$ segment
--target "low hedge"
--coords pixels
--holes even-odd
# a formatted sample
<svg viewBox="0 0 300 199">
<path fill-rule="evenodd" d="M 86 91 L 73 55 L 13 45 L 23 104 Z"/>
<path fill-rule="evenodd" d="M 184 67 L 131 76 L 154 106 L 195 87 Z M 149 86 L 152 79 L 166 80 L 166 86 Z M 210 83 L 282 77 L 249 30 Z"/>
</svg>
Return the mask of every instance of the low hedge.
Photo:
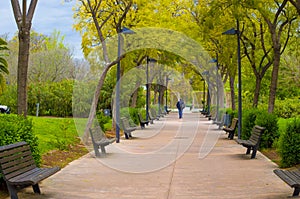
<svg viewBox="0 0 300 199">
<path fill-rule="evenodd" d="M 279 144 L 279 152 L 281 156 L 281 167 L 290 167 L 295 165 L 300 164 L 300 119 L 299 117 L 287 122 L 286 129 L 285 131 L 281 133 Z"/>
</svg>

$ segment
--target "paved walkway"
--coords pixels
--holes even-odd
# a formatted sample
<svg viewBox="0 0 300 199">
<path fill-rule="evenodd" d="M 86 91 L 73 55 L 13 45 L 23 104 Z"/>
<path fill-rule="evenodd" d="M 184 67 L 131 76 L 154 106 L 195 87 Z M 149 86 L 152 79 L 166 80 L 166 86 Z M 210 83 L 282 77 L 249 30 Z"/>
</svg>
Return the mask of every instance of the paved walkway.
<svg viewBox="0 0 300 199">
<path fill-rule="evenodd" d="M 272 170 L 278 167 L 258 151 L 256 159 L 250 159 L 250 155 L 245 155 L 246 148 L 239 145 L 233 140 L 228 140 L 226 135 L 209 121 L 198 113 L 186 113 L 180 121 L 176 113 L 172 113 L 144 129 L 133 132 L 134 139 L 129 140 L 121 139 L 121 143 L 115 143 L 107 147 L 108 155 L 104 158 L 95 158 L 92 152 L 73 162 L 56 174 L 43 181 L 40 186 L 42 194 L 38 195 L 33 194 L 30 188 L 23 190 L 18 194 L 20 199 L 126 199 L 214 199 L 218 198 L 231 199 L 235 198 L 244 199 L 250 198 L 261 199 L 273 199 L 288 198 L 294 191 L 275 175 Z"/>
</svg>

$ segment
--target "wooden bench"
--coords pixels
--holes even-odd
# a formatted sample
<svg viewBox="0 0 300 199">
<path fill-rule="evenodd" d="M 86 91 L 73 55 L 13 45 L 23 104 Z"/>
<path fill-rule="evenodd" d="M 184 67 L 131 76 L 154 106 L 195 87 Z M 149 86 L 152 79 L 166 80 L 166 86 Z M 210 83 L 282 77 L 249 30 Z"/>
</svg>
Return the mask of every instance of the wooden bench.
<svg viewBox="0 0 300 199">
<path fill-rule="evenodd" d="M 291 187 L 294 188 L 294 191 L 292 196 L 299 196 L 300 188 L 300 168 L 295 168 L 291 169 L 284 170 L 280 169 L 276 169 L 272 171 L 286 183 Z"/>
<path fill-rule="evenodd" d="M 125 135 L 125 138 L 128 139 L 132 137 L 131 132 L 135 131 L 138 128 L 135 126 L 131 126 L 128 119 L 124 117 L 120 118 L 121 125 Z"/>
<path fill-rule="evenodd" d="M 230 127 L 224 127 L 223 129 L 227 134 L 228 132 L 228 137 L 229 139 L 233 139 L 235 130 L 236 130 L 237 126 L 238 120 L 237 118 L 233 118 L 231 123 Z"/>
<path fill-rule="evenodd" d="M 265 130 L 265 128 L 257 125 L 255 125 L 252 130 L 252 132 L 250 138 L 247 140 L 237 139 L 236 142 L 247 148 L 246 154 L 250 154 L 251 149 L 252 151 L 251 159 L 255 158 L 257 150 L 258 150 L 260 143 L 261 137 L 263 133 Z"/>
<path fill-rule="evenodd" d="M 20 142 L 3 146 L 0 146 L 0 169 L 3 177 L 6 183 L 11 199 L 18 199 L 17 191 L 21 189 L 30 186 L 32 186 L 34 193 L 41 193 L 38 183 L 43 180 L 59 171 L 60 169 L 59 167 L 47 168 L 38 168 L 36 165 L 31 153 L 30 147 L 27 143 L 23 141 L 24 142 Z"/>
<path fill-rule="evenodd" d="M 146 127 L 144 126 L 149 124 L 149 121 L 144 120 L 141 115 L 142 114 L 138 113 L 139 122 L 142 129 Z"/>
<path fill-rule="evenodd" d="M 100 128 L 101 127 L 96 127 L 92 129 L 89 129 L 92 141 L 92 142 L 96 157 L 106 156 L 106 152 L 105 147 L 106 146 L 115 142 L 116 140 L 116 138 L 107 138 L 105 134 L 104 134 Z M 99 147 L 101 150 L 102 154 L 99 153 Z"/>
</svg>

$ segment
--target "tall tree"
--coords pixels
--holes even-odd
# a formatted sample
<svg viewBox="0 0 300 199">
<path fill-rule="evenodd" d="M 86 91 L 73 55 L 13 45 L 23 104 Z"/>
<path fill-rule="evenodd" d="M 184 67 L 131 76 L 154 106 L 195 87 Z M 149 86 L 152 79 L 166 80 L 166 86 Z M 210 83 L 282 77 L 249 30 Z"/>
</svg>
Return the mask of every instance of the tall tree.
<svg viewBox="0 0 300 199">
<path fill-rule="evenodd" d="M 34 13 L 38 0 L 31 0 L 30 5 L 27 12 L 27 1 L 23 0 L 22 11 L 20 7 L 19 0 L 11 0 L 11 4 L 13 9 L 14 16 L 18 29 L 19 44 L 18 67 L 18 74 L 17 78 L 18 86 L 17 90 L 18 92 L 18 102 L 17 109 L 18 114 L 24 114 L 24 116 L 27 116 L 27 81 L 28 65 L 29 57 L 30 37 L 30 33 L 32 22 L 32 20 Z"/>
<path fill-rule="evenodd" d="M 81 4 L 80 8 L 76 16 L 79 22 L 75 26 L 75 28 L 83 33 L 83 48 L 86 55 L 90 53 L 94 45 L 101 45 L 102 51 L 102 55 L 105 63 L 106 63 L 99 80 L 95 91 L 92 104 L 89 115 L 88 121 L 86 125 L 83 137 L 83 142 L 87 142 L 89 134 L 89 130 L 92 126 L 93 121 L 95 117 L 97 105 L 99 100 L 100 91 L 104 83 L 105 78 L 108 70 L 120 60 L 120 58 L 110 61 L 109 54 L 107 49 L 106 40 L 111 35 L 111 31 L 114 26 L 116 33 L 120 33 L 122 24 L 124 21 L 128 12 L 132 9 L 133 0 L 121 1 L 100 1 L 80 0 Z"/>
<path fill-rule="evenodd" d="M 288 42 L 290 37 L 290 33 L 292 29 L 292 24 L 297 18 L 297 17 L 287 4 L 289 0 L 284 0 L 280 2 L 276 0 L 271 0 L 269 5 L 273 5 L 272 8 L 263 6 L 255 6 L 262 16 L 268 27 L 269 34 L 270 32 L 273 55 L 273 61 L 272 76 L 271 80 L 269 97 L 268 112 L 271 113 L 273 112 L 275 104 L 276 93 L 278 82 L 278 78 L 280 63 L 281 55 L 284 51 Z M 262 2 L 258 5 L 264 4 L 266 2 Z"/>
</svg>

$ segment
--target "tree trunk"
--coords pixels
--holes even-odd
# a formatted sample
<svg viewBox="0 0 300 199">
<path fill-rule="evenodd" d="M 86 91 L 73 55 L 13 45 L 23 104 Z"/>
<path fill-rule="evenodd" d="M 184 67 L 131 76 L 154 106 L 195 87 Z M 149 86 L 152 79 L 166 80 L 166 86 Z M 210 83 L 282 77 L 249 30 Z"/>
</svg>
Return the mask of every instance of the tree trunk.
<svg viewBox="0 0 300 199">
<path fill-rule="evenodd" d="M 274 45 L 274 58 L 272 74 L 270 89 L 269 98 L 268 111 L 269 113 L 273 113 L 275 105 L 276 92 L 277 88 L 278 77 L 280 61 L 280 50 L 281 48 L 279 43 L 277 41 Z"/>
<path fill-rule="evenodd" d="M 134 108 L 134 106 L 135 108 L 137 103 L 138 91 L 140 89 L 137 88 L 132 95 L 131 101 L 131 105 L 130 106 Z"/>
<path fill-rule="evenodd" d="M 234 77 L 230 77 L 230 86 L 231 100 L 231 106 L 232 110 L 236 110 L 235 100 L 235 96 L 234 81 Z"/>
<path fill-rule="evenodd" d="M 25 28 L 21 28 L 23 29 L 19 31 L 19 43 L 18 72 L 17 79 L 18 83 L 17 88 L 18 95 L 17 112 L 19 115 L 23 114 L 21 115 L 27 116 L 27 81 L 28 65 L 29 55 L 30 35 L 30 29 Z"/>
<path fill-rule="evenodd" d="M 260 93 L 261 85 L 262 78 L 258 76 L 256 76 L 256 85 L 254 95 L 253 101 L 253 105 L 252 105 L 255 109 L 258 105 L 259 97 Z"/>
</svg>

